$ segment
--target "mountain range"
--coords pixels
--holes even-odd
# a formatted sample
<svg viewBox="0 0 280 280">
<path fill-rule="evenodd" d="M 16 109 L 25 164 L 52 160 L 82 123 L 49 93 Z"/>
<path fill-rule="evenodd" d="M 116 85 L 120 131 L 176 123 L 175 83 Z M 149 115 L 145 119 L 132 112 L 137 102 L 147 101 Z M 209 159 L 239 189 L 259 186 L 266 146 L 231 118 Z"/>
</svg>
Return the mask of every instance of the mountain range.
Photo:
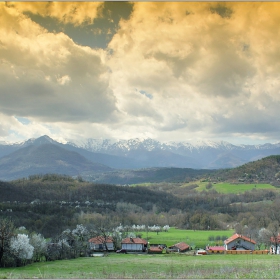
<svg viewBox="0 0 280 280">
<path fill-rule="evenodd" d="M 261 145 L 236 145 L 223 141 L 218 142 L 208 141 L 200 141 L 195 144 L 191 144 L 187 142 L 170 142 L 164 143 L 150 139 L 135 139 L 114 141 L 106 139 L 102 140 L 98 139 L 87 139 L 86 141 L 74 142 L 69 141 L 68 145 L 84 149 L 91 152 L 117 156 L 129 160 L 129 166 L 110 166 L 114 168 L 128 168 L 167 167 L 192 168 L 199 169 L 210 169 L 231 168 L 272 155 L 280 154 L 280 143 L 272 144 L 269 143 Z M 103 161 L 104 164 L 111 165 Z"/>
<path fill-rule="evenodd" d="M 0 180 L 11 180 L 35 174 L 56 173 L 74 176 L 82 175 L 97 181 L 102 181 L 102 174 L 109 173 L 112 179 L 112 174 L 118 170 L 127 170 L 122 172 L 128 176 L 128 170 L 153 168 L 154 171 L 163 168 L 174 168 L 178 170 L 187 168 L 188 169 L 207 170 L 231 168 L 272 155 L 280 155 L 280 143 L 275 144 L 253 145 L 234 145 L 224 141 L 218 142 L 213 142 L 207 141 L 198 143 L 195 145 L 185 142 L 172 142 L 164 143 L 150 139 L 137 139 L 113 141 L 106 139 L 88 139 L 84 141 L 75 142 L 70 140 L 66 143 L 61 143 L 56 141 L 45 135 L 35 139 L 30 139 L 21 143 L 8 144 L 6 143 L 0 143 Z"/>
</svg>

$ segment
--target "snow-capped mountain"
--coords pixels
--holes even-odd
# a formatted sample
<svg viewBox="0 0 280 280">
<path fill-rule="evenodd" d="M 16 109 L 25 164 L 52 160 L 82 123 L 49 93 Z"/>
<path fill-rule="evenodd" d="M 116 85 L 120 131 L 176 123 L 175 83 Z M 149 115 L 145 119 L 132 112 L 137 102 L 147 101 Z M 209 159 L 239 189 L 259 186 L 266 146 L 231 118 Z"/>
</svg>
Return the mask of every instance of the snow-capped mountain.
<svg viewBox="0 0 280 280">
<path fill-rule="evenodd" d="M 111 154 L 111 153 L 120 154 L 126 153 L 130 151 L 141 150 L 150 151 L 161 150 L 165 150 L 179 153 L 180 155 L 183 151 L 192 152 L 197 152 L 210 149 L 215 150 L 229 151 L 236 150 L 268 150 L 278 148 L 280 148 L 280 143 L 272 144 L 269 143 L 260 145 L 234 145 L 228 142 L 224 141 L 198 141 L 195 143 L 183 142 L 161 142 L 148 138 L 149 139 L 144 139 L 134 138 L 136 139 L 122 140 L 96 139 L 87 139 L 83 141 L 68 141 L 67 144 L 94 152 L 99 152 Z"/>
<path fill-rule="evenodd" d="M 185 141 L 177 142 L 162 142 L 151 139 L 140 139 L 138 138 L 126 140 L 90 139 L 76 141 L 68 140 L 66 144 L 58 142 L 45 135 L 35 139 L 30 139 L 22 143 L 8 144 L 0 144 L 0 158 L 9 154 L 19 149 L 32 145 L 38 146 L 49 143 L 53 144 L 78 153 L 89 160 L 95 163 L 99 163 L 115 169 L 134 169 L 154 167 L 172 167 L 202 169 L 209 169 L 232 168 L 244 164 L 248 162 L 257 160 L 267 156 L 280 154 L 280 143 L 259 145 L 236 145 L 223 141 L 216 142 L 207 140 L 194 143 L 189 143 Z"/>
<path fill-rule="evenodd" d="M 216 142 L 207 140 L 194 143 L 183 142 L 161 142 L 151 139 L 137 139 L 124 140 L 90 139 L 78 143 L 73 141 L 67 143 L 92 152 L 124 157 L 127 159 L 132 159 L 139 163 L 130 165 L 132 169 L 136 167 L 167 166 L 197 168 L 229 168 L 238 166 L 248 162 L 262 158 L 269 155 L 280 153 L 280 143 L 273 144 L 253 145 L 234 145 L 225 141 Z"/>
</svg>

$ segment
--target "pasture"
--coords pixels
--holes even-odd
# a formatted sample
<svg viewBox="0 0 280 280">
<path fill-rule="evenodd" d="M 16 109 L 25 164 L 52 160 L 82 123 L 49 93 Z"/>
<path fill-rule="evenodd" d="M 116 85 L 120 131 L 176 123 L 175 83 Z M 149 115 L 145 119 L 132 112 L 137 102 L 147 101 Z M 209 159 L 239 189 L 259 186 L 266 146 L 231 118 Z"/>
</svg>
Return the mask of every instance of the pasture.
<svg viewBox="0 0 280 280">
<path fill-rule="evenodd" d="M 140 232 L 142 238 L 146 239 L 152 244 L 166 244 L 168 247 L 179 242 L 184 242 L 188 244 L 192 247 L 201 248 L 205 248 L 205 246 L 209 244 L 212 245 L 218 244 L 223 245 L 223 240 L 218 239 L 224 237 L 230 237 L 235 232 L 232 230 L 216 230 L 202 231 L 186 230 L 178 229 L 171 227 L 168 232 L 159 232 L 158 234 L 155 232 Z M 217 242 L 209 241 L 210 236 L 214 237 L 215 241 L 217 238 Z"/>
<path fill-rule="evenodd" d="M 0 278 L 11 279 L 91 279 L 119 279 L 134 278 L 139 279 L 143 278 L 150 279 L 207 279 L 211 278 L 222 279 L 270 279 L 276 279 L 280 277 L 280 269 L 279 264 L 280 256 L 274 255 L 218 255 L 196 256 L 184 254 L 165 254 L 161 255 L 139 254 L 121 254 L 111 253 L 104 257 L 90 257 L 67 260 L 48 262 L 33 263 L 24 267 L 14 268 L 2 268 L 0 271 Z"/>
<path fill-rule="evenodd" d="M 212 188 L 209 190 L 215 190 L 220 193 L 224 193 L 227 194 L 231 193 L 234 194 L 243 193 L 247 191 L 251 191 L 253 189 L 265 189 L 278 190 L 277 188 L 269 184 L 246 184 L 242 183 L 238 184 L 228 183 L 222 182 L 224 183 L 215 183 L 217 184 L 212 183 Z M 200 191 L 208 191 L 206 187 L 208 183 L 209 182 L 195 182 L 197 183 L 199 187 L 195 188 L 195 190 Z"/>
</svg>

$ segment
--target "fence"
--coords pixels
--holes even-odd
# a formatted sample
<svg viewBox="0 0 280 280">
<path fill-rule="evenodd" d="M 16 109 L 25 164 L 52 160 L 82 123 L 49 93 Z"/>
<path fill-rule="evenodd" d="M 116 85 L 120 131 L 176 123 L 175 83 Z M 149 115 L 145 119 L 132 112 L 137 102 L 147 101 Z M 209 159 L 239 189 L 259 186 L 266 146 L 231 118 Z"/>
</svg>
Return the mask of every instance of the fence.
<svg viewBox="0 0 280 280">
<path fill-rule="evenodd" d="M 269 252 L 269 250 L 253 250 L 255 251 L 247 250 L 227 250 L 226 249 L 225 254 L 268 254 Z"/>
</svg>

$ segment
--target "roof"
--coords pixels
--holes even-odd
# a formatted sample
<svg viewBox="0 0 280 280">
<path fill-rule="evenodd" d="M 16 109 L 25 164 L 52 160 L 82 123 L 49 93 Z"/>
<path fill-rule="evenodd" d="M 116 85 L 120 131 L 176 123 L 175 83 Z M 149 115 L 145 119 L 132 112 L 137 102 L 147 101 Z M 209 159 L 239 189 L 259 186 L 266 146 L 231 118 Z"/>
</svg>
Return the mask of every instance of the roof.
<svg viewBox="0 0 280 280">
<path fill-rule="evenodd" d="M 137 238 L 128 238 L 130 237 L 123 239 L 121 243 L 124 244 L 147 244 L 147 241 L 145 239 Z"/>
<path fill-rule="evenodd" d="M 169 247 L 170 248 L 171 247 L 175 247 L 179 249 L 181 251 L 183 251 L 189 249 L 189 245 L 183 242 L 179 242 L 181 243 L 178 243 Z"/>
<path fill-rule="evenodd" d="M 89 242 L 96 244 L 101 244 L 105 243 L 105 238 L 102 236 L 99 236 L 89 239 Z M 106 243 L 113 243 L 113 238 L 109 236 L 109 237 L 106 238 Z"/>
<path fill-rule="evenodd" d="M 163 248 L 161 247 L 153 247 L 153 246 L 149 248 L 149 252 L 162 252 L 163 250 Z"/>
<path fill-rule="evenodd" d="M 240 234 L 235 233 L 234 235 L 224 241 L 225 244 L 228 244 L 233 241 L 239 238 L 246 241 L 250 242 L 254 244 L 256 244 L 256 242 L 252 239 L 248 237 L 244 236 Z"/>
<path fill-rule="evenodd" d="M 226 249 L 225 248 L 224 246 L 209 246 L 208 245 L 207 250 L 217 251 L 221 251 Z"/>
</svg>

